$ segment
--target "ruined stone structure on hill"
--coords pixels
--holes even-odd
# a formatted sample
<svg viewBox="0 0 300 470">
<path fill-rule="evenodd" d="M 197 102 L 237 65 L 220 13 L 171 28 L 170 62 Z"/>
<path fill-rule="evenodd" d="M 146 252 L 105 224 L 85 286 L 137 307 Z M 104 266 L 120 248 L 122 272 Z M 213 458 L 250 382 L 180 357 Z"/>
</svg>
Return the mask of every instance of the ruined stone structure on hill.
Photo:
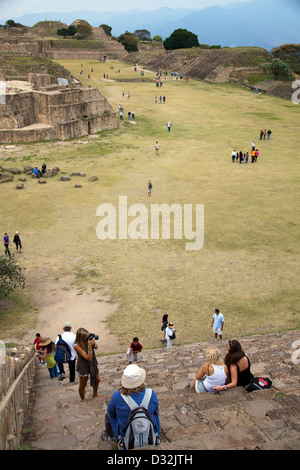
<svg viewBox="0 0 300 470">
<path fill-rule="evenodd" d="M 14 143 L 47 140 L 65 140 L 81 136 L 92 134 L 117 127 L 117 121 L 116 114 L 107 100 L 96 88 L 88 87 L 82 87 L 80 83 L 68 85 L 58 85 L 53 83 L 53 77 L 46 74 L 28 74 L 28 82 L 16 81 L 6 81 L 5 103 L 0 104 L 0 141 L 6 143 Z"/>
</svg>

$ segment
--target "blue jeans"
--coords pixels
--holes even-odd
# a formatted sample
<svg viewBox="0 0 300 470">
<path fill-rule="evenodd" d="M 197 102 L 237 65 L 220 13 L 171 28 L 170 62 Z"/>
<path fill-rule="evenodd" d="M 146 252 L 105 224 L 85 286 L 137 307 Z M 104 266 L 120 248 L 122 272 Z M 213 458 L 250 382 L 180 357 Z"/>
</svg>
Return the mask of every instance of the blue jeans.
<svg viewBox="0 0 300 470">
<path fill-rule="evenodd" d="M 51 379 L 59 376 L 59 370 L 57 365 L 56 365 L 53 367 L 48 369 L 50 376 Z"/>
</svg>

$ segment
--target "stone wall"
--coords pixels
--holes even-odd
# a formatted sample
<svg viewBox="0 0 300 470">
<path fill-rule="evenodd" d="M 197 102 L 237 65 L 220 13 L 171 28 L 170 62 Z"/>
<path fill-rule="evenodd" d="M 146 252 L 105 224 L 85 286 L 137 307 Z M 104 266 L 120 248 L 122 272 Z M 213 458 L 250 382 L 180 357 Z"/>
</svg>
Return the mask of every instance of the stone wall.
<svg viewBox="0 0 300 470">
<path fill-rule="evenodd" d="M 80 85 L 61 86 L 57 85 L 48 85 L 48 81 L 35 74 L 28 78 L 35 84 L 47 83 L 46 87 L 34 87 L 28 82 L 24 82 L 23 89 L 16 89 L 9 87 L 10 92 L 5 95 L 6 103 L 0 106 L 0 141 L 7 143 L 16 143 L 55 139 L 64 140 L 87 135 L 117 127 L 117 119 L 116 114 L 107 100 L 96 88 L 84 87 Z"/>
<path fill-rule="evenodd" d="M 117 43 L 117 45 L 111 42 L 110 43 L 106 41 L 106 42 L 101 49 L 71 49 L 45 48 L 44 53 L 45 57 L 52 59 L 68 59 L 97 60 L 102 59 L 103 61 L 104 56 L 108 59 L 121 59 L 129 55 L 121 44 Z"/>
</svg>

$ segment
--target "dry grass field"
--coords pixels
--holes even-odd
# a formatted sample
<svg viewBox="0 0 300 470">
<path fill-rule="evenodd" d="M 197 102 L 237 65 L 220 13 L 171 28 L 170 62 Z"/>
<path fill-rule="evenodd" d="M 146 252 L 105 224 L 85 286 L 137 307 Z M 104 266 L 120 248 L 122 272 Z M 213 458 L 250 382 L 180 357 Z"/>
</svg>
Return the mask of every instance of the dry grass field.
<svg viewBox="0 0 300 470">
<path fill-rule="evenodd" d="M 75 283 L 63 286 L 66 290 L 91 286 L 97 293 L 109 288 L 110 300 L 118 306 L 107 318 L 107 325 L 124 349 L 133 336 L 138 336 L 145 348 L 159 347 L 161 335 L 161 317 L 166 312 L 177 328 L 177 339 L 174 345 L 212 339 L 211 319 L 215 308 L 219 308 L 225 317 L 224 338 L 299 328 L 299 139 L 300 107 L 284 100 L 254 93 L 231 84 L 211 85 L 195 81 L 175 80 L 169 76 L 160 89 L 155 86 L 155 72 L 145 71 L 145 78 L 153 78 L 152 82 L 138 82 L 140 68 L 135 73 L 132 65 L 111 61 L 106 62 L 65 60 L 59 62 L 86 85 L 96 86 L 118 112 L 120 102 L 124 108 L 124 122 L 118 120 L 118 128 L 89 138 L 85 137 L 65 142 L 46 142 L 23 145 L 10 152 L 0 146 L 0 164 L 6 168 L 46 163 L 49 168 L 56 166 L 69 174 L 74 171 L 86 173 L 86 177 L 72 177 L 70 182 L 59 181 L 59 175 L 48 180 L 46 185 L 40 185 L 34 180 L 27 180 L 24 191 L 16 191 L 14 182 L 1 185 L 1 228 L 13 237 L 15 229 L 20 231 L 24 247 L 20 260 L 30 281 L 26 293 L 17 293 L 14 298 L 17 303 L 0 315 L 0 337 L 21 336 L 34 325 L 39 306 L 38 297 L 30 303 L 29 296 L 47 290 L 47 283 L 63 282 L 74 274 Z M 127 196 L 128 204 L 142 203 L 150 210 L 152 204 L 204 204 L 204 245 L 200 251 L 185 251 L 186 240 L 140 240 L 99 240 L 96 235 L 97 218 L 96 209 L 100 204 L 109 203 L 118 208 L 118 196 Z M 245 165 L 231 162 L 232 149 L 250 152 L 253 138 L 260 153 L 257 163 Z M 272 129 L 271 141 L 259 141 L 260 128 Z M 147 198 L 147 183 L 150 178 L 153 184 L 152 198 Z M 127 112 L 134 110 L 136 121 L 126 122 Z M 166 95 L 166 104 L 155 103 L 154 97 Z M 160 144 L 159 156 L 155 154 L 155 140 Z M 98 181 L 90 182 L 87 177 L 97 175 Z M 171 133 L 166 132 L 169 119 L 172 124 Z M 77 324 L 92 330 L 94 325 Z M 82 184 L 82 188 L 73 188 L 76 183 Z M 108 74 L 108 80 L 103 79 L 103 73 Z M 51 315 L 55 322 L 55 308 Z M 84 71 L 80 76 L 81 63 Z"/>
</svg>

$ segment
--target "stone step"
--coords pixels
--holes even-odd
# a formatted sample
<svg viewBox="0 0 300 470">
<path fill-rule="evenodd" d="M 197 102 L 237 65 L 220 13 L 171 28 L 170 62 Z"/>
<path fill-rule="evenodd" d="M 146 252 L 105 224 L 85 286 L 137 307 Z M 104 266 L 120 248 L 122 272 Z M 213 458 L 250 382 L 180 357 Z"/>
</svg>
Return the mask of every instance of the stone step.
<svg viewBox="0 0 300 470">
<path fill-rule="evenodd" d="M 257 370 L 259 375 L 270 377 L 273 382 L 271 389 L 249 393 L 241 387 L 216 394 L 196 394 L 193 390 L 185 390 L 185 385 L 194 378 L 196 372 L 205 360 L 205 350 L 210 342 L 175 347 L 167 350 L 162 347 L 155 350 L 143 351 L 140 355 L 138 364 L 147 371 L 146 385 L 156 390 L 159 401 L 159 410 L 161 426 L 161 445 L 154 448 L 163 451 L 179 450 L 300 449 L 300 401 L 299 364 L 293 363 L 291 358 L 293 341 L 298 340 L 298 332 L 289 332 L 285 334 L 258 337 L 242 338 L 241 342 L 246 351 L 251 357 L 253 370 Z M 87 386 L 86 401 L 81 403 L 78 392 L 78 383 L 70 384 L 68 380 L 68 367 L 65 367 L 66 379 L 62 382 L 50 378 L 46 366 L 40 366 L 37 372 L 29 408 L 24 422 L 24 436 L 23 443 L 28 449 L 101 450 L 113 450 L 115 445 L 101 439 L 101 434 L 104 428 L 104 418 L 107 405 L 112 395 L 119 387 L 122 374 L 127 364 L 126 353 L 98 357 L 100 376 L 99 398 L 92 399 L 92 388 Z M 225 352 L 226 342 L 219 347 Z"/>
</svg>

